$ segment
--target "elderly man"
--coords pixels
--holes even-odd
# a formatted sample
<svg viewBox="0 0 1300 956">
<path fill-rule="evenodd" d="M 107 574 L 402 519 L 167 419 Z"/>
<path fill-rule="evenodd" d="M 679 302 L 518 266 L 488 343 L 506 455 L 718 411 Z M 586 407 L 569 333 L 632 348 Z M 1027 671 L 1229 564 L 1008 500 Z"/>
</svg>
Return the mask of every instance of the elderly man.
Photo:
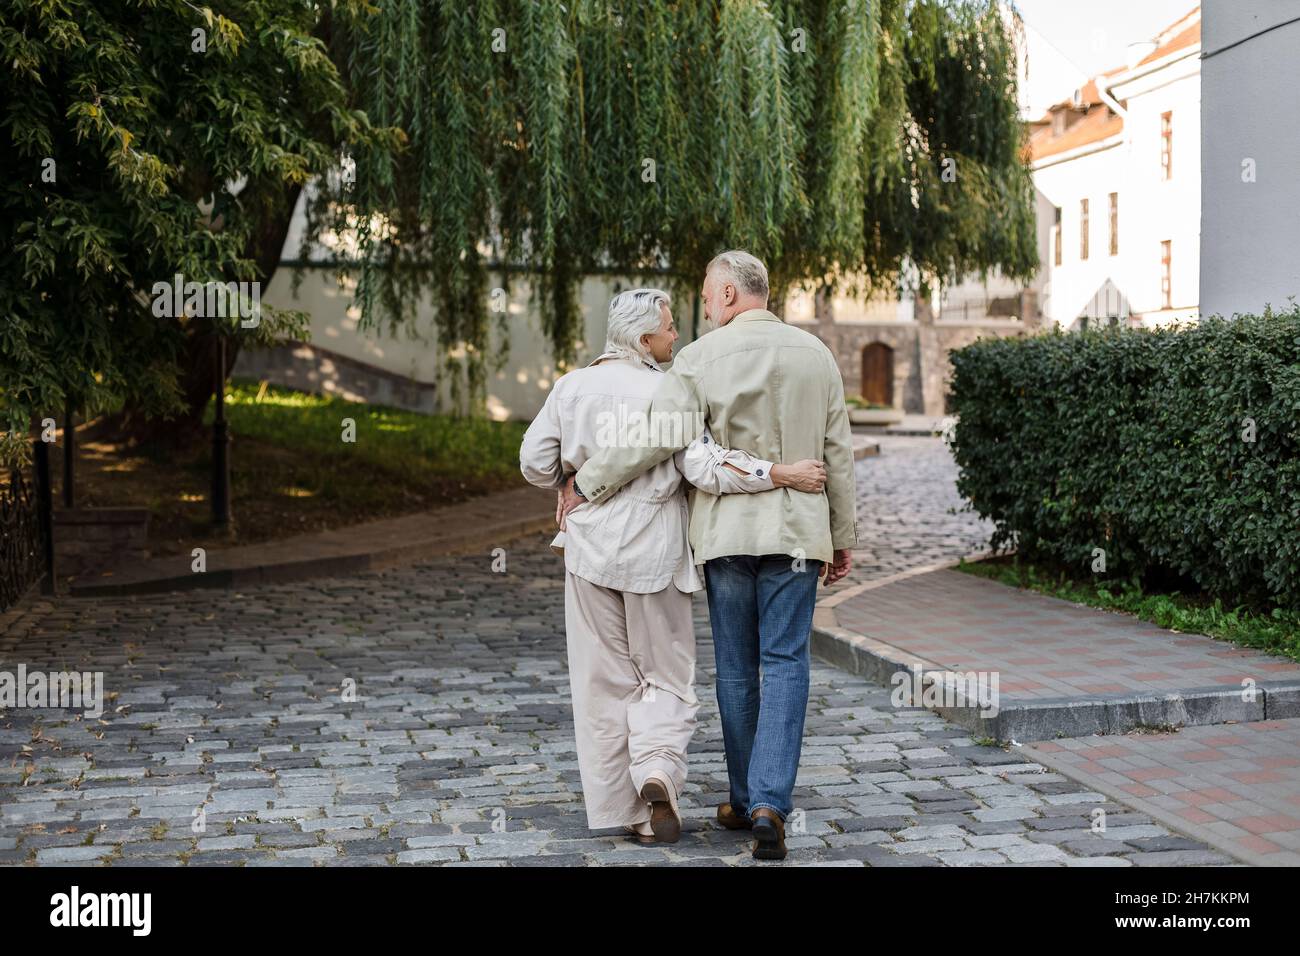
<svg viewBox="0 0 1300 956">
<path fill-rule="evenodd" d="M 700 416 L 720 444 L 773 461 L 822 459 L 828 469 L 824 495 L 793 494 L 783 488 L 750 495 L 695 494 L 691 505 L 689 534 L 696 560 L 704 563 L 717 669 L 716 693 L 721 714 L 731 797 L 718 811 L 718 821 L 728 829 L 752 829 L 755 859 L 785 858 L 784 821 L 791 812 L 809 689 L 809 640 L 818 578 L 829 585 L 847 575 L 857 540 L 853 454 L 841 376 L 831 352 L 817 337 L 786 325 L 767 308 L 769 287 L 766 267 L 748 252 L 730 251 L 717 256 L 708 266 L 702 292 L 706 316 L 716 329 L 682 349 L 652 399 L 652 416 Z M 589 459 L 565 487 L 563 509 L 569 518 L 605 501 L 628 482 L 672 456 L 683 445 L 663 440 L 657 447 L 608 447 Z"/>
<path fill-rule="evenodd" d="M 718 447 L 697 416 L 655 422 L 635 440 L 649 442 L 662 425 L 667 433 L 684 429 L 691 445 L 638 474 L 606 506 L 569 513 L 551 547 L 565 555 L 565 620 L 578 762 L 589 828 L 625 827 L 642 843 L 677 841 L 682 823 L 676 801 L 686 781 L 686 754 L 698 705 L 694 692 L 695 643 L 690 594 L 702 588 L 687 538 L 686 480 L 714 496 L 790 487 L 819 495 L 826 475 L 821 460 L 782 464 L 753 458 L 741 450 Z M 617 295 L 610 305 L 606 350 L 588 366 L 560 377 L 520 445 L 521 470 L 529 482 L 556 489 L 602 447 L 636 437 L 621 433 L 621 422 L 646 421 L 646 412 L 677 338 L 666 292 L 640 288 Z"/>
</svg>

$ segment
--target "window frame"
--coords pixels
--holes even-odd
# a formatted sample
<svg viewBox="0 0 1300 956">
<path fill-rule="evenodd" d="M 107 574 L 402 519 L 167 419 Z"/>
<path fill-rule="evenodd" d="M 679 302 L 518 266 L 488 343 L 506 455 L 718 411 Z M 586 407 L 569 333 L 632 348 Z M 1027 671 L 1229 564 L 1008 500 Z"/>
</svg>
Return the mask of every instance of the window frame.
<svg viewBox="0 0 1300 956">
<path fill-rule="evenodd" d="M 1172 109 L 1161 113 L 1161 158 L 1162 180 L 1167 181 L 1172 180 Z"/>
<path fill-rule="evenodd" d="M 1089 234 L 1090 230 L 1089 209 L 1089 202 L 1088 198 L 1081 198 L 1080 203 L 1080 261 L 1088 260 L 1090 252 Z"/>
<path fill-rule="evenodd" d="M 1119 245 L 1118 214 L 1118 191 L 1109 193 L 1109 256 L 1118 256 Z"/>
<path fill-rule="evenodd" d="M 1161 240 L 1161 292 L 1162 308 L 1167 310 L 1172 308 L 1172 239 Z"/>
</svg>

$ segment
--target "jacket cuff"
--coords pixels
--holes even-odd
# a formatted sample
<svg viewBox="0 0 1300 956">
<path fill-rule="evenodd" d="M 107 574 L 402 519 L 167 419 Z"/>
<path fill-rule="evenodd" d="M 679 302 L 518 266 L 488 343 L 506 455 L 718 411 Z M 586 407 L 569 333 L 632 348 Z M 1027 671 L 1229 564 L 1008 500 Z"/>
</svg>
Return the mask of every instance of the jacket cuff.
<svg viewBox="0 0 1300 956">
<path fill-rule="evenodd" d="M 832 550 L 854 549 L 859 546 L 859 537 L 856 528 L 832 534 Z"/>
<path fill-rule="evenodd" d="M 590 503 L 596 503 L 608 496 L 610 492 L 606 483 L 601 480 L 589 461 L 583 465 L 575 475 L 575 482 L 583 489 L 583 497 Z"/>
</svg>

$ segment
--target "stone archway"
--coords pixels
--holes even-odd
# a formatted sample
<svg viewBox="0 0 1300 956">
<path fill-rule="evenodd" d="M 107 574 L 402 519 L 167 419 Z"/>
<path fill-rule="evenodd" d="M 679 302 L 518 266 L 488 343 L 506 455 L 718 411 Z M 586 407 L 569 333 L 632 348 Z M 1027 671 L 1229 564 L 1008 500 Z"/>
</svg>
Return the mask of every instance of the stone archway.
<svg viewBox="0 0 1300 956">
<path fill-rule="evenodd" d="M 893 408 L 894 372 L 894 349 L 881 342 L 874 342 L 865 346 L 862 351 L 861 397 L 867 402 Z"/>
</svg>

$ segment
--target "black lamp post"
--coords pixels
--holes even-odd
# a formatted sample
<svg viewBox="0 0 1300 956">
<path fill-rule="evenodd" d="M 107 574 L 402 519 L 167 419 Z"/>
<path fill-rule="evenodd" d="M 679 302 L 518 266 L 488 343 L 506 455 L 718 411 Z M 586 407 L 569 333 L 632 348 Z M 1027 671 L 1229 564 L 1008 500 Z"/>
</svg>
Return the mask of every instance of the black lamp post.
<svg viewBox="0 0 1300 956">
<path fill-rule="evenodd" d="M 43 572 L 41 584 L 41 592 L 46 595 L 54 595 L 56 588 L 54 553 L 51 478 L 49 444 L 38 438 L 35 444 L 34 454 L 35 464 L 37 518 L 42 540 L 42 560 Z"/>
<path fill-rule="evenodd" d="M 224 336 L 218 334 L 218 344 L 214 384 L 215 394 L 215 409 L 212 439 L 212 486 L 211 499 L 213 524 L 219 528 L 228 528 L 230 521 L 229 433 L 224 411 L 225 364 L 226 349 Z"/>
<path fill-rule="evenodd" d="M 65 404 L 63 465 L 63 502 L 65 508 L 70 509 L 74 508 L 74 468 L 76 452 L 75 415 L 73 402 L 69 398 Z"/>
</svg>

